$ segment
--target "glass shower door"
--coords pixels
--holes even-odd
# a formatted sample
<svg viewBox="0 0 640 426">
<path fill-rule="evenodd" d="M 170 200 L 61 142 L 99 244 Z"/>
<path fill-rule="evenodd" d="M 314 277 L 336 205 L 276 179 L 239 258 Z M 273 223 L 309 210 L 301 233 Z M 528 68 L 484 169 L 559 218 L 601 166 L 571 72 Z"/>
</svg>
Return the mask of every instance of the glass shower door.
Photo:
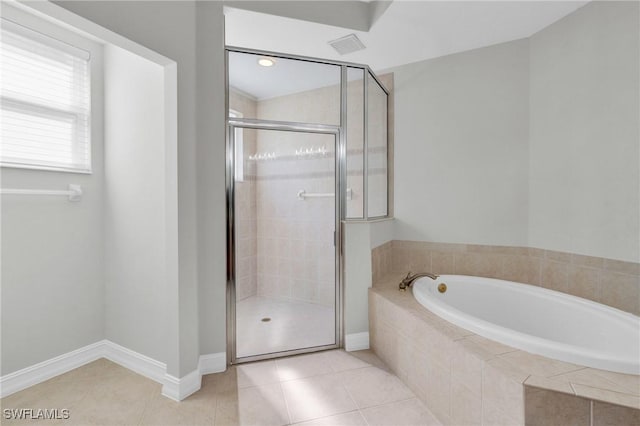
<svg viewBox="0 0 640 426">
<path fill-rule="evenodd" d="M 235 156 L 234 166 L 235 308 L 235 360 L 248 360 L 281 354 L 309 351 L 338 345 L 336 258 L 335 234 L 337 222 L 336 133 L 314 133 L 302 131 L 250 128 L 235 126 L 230 133 Z"/>
</svg>

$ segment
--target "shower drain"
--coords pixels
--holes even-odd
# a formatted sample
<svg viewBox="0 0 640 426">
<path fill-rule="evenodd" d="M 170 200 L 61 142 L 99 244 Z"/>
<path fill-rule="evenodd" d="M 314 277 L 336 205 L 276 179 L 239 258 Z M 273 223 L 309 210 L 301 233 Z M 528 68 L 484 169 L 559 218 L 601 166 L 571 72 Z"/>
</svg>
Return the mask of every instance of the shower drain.
<svg viewBox="0 0 640 426">
<path fill-rule="evenodd" d="M 267 317 L 263 318 L 260 320 L 263 322 L 267 322 L 271 321 L 271 318 Z"/>
</svg>

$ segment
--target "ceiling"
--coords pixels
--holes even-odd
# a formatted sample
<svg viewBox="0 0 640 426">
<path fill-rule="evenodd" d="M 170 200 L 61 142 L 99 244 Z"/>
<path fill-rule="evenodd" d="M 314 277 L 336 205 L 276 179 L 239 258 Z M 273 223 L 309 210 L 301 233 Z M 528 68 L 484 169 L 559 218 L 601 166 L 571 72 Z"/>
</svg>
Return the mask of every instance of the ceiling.
<svg viewBox="0 0 640 426">
<path fill-rule="evenodd" d="M 341 71 L 339 66 L 318 63 L 306 61 L 292 60 L 275 57 L 275 65 L 270 67 L 264 67 L 258 64 L 258 60 L 264 56 L 235 52 L 229 52 L 229 86 L 254 100 L 261 100 L 303 92 L 318 88 L 332 86 L 338 86 L 340 82 Z M 349 81 L 362 80 L 364 74 L 360 68 L 349 68 L 347 76 Z"/>
<path fill-rule="evenodd" d="M 319 23 L 317 17 L 312 22 L 236 8 L 226 5 L 226 43 L 229 45 L 358 63 L 368 64 L 373 70 L 378 71 L 405 64 L 528 37 L 586 4 L 587 1 L 403 1 L 396 0 L 384 9 L 368 31 L 361 31 Z M 330 47 L 327 42 L 344 36 L 354 32 L 368 48 L 364 50 L 341 56 Z"/>
</svg>

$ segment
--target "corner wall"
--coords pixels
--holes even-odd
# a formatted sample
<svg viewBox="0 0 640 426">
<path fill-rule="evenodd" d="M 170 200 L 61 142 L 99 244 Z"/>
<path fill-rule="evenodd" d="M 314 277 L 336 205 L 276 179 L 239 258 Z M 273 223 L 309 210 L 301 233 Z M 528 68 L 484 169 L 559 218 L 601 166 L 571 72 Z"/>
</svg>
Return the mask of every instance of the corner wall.
<svg viewBox="0 0 640 426">
<path fill-rule="evenodd" d="M 1 279 L 2 287 L 1 324 L 2 346 L 0 375 L 5 375 L 104 339 L 103 214 L 103 196 L 104 186 L 102 110 L 102 50 L 101 46 L 1 2 L 2 16 L 52 34 L 59 39 L 82 47 L 92 52 L 91 70 L 92 80 L 92 113 L 94 118 L 91 131 L 93 174 L 82 174 L 1 167 L 0 176 L 2 188 L 65 190 L 68 184 L 80 184 L 84 194 L 79 202 L 71 202 L 65 197 L 3 195 L 0 206 L 1 226 Z"/>
<path fill-rule="evenodd" d="M 633 262 L 640 262 L 640 56 L 639 2 L 595 2 L 590 3 L 533 36 L 530 41 L 531 75 L 530 83 L 529 230 L 529 246 Z"/>
<path fill-rule="evenodd" d="M 224 44 L 222 3 L 217 2 L 171 1 L 117 1 L 117 8 L 112 1 L 55 1 L 56 4 L 167 57 L 177 62 L 178 85 L 177 89 L 178 119 L 177 130 L 178 143 L 177 154 L 177 182 L 168 182 L 177 186 L 178 258 L 178 278 L 168 290 L 168 304 L 164 314 L 168 318 L 164 336 L 167 349 L 166 357 L 167 373 L 172 376 L 183 377 L 197 368 L 199 355 L 224 352 L 226 344 L 225 311 L 225 272 L 226 254 L 225 250 L 224 165 Z"/>
<path fill-rule="evenodd" d="M 637 2 L 606 2 L 594 1 L 529 38 L 403 66 L 393 70 L 395 76 L 396 164 L 395 195 L 396 239 L 451 243 L 528 247 L 630 262 L 640 261 L 640 102 L 639 61 L 640 41 L 639 6 Z"/>
<path fill-rule="evenodd" d="M 165 181 L 168 177 L 165 171 L 166 154 L 164 128 L 164 67 L 116 47 L 107 45 L 104 50 L 105 76 L 105 253 L 105 317 L 106 339 L 157 360 L 166 360 L 166 343 L 164 337 L 167 301 L 167 276 L 165 267 L 168 263 L 166 252 Z"/>
<path fill-rule="evenodd" d="M 529 75 L 528 40 L 521 40 L 407 65 L 394 69 L 395 124 L 395 210 L 397 239 L 460 243 L 523 245 L 527 242 L 528 154 L 528 89 Z"/>
</svg>

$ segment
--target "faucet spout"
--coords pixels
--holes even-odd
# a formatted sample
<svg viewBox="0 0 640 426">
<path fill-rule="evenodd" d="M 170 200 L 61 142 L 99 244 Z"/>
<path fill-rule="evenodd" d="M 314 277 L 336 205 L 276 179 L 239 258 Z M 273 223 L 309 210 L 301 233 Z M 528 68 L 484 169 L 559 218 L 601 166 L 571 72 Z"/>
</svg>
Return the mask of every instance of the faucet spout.
<svg viewBox="0 0 640 426">
<path fill-rule="evenodd" d="M 416 279 L 423 277 L 428 277 L 432 279 L 432 280 L 436 280 L 439 276 L 432 273 L 426 272 L 414 274 L 412 275 L 410 271 L 405 278 L 400 282 L 399 287 L 400 291 L 406 291 L 406 288 L 411 286 Z"/>
</svg>

